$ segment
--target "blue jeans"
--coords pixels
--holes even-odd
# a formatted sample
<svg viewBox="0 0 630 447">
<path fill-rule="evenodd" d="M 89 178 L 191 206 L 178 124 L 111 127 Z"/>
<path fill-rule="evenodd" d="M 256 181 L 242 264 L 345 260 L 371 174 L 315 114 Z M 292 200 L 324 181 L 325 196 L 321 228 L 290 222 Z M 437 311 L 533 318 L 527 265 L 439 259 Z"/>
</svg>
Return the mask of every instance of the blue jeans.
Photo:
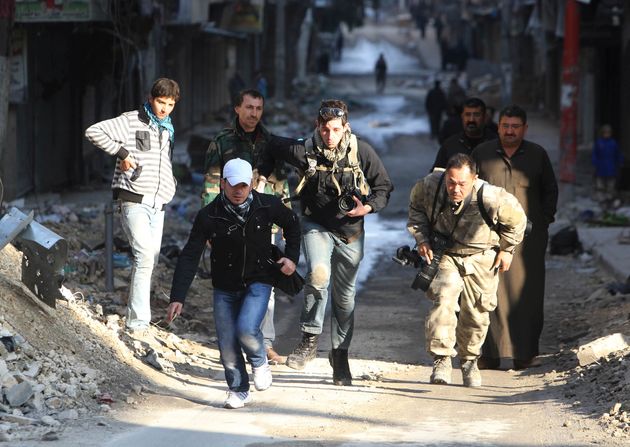
<svg viewBox="0 0 630 447">
<path fill-rule="evenodd" d="M 152 271 L 158 261 L 160 252 L 164 218 L 164 212 L 143 204 L 123 201 L 121 205 L 121 221 L 123 229 L 128 238 L 132 252 L 133 259 L 127 310 L 126 327 L 132 329 L 140 329 L 148 327 L 151 319 L 150 299 Z"/>
<path fill-rule="evenodd" d="M 330 288 L 331 304 L 331 336 L 333 349 L 348 349 L 352 338 L 354 323 L 354 313 L 357 275 L 360 263 L 363 257 L 364 239 L 364 233 L 356 240 L 347 244 L 320 225 L 305 217 L 302 221 L 302 238 L 305 257 L 308 269 L 304 293 L 304 301 L 300 320 L 302 332 L 312 334 L 321 334 Z"/>
<path fill-rule="evenodd" d="M 267 360 L 262 334 L 260 326 L 267 309 L 268 301 L 272 286 L 268 284 L 256 282 L 249 285 L 245 290 L 236 292 L 214 289 L 214 316 L 221 360 L 225 373 L 226 381 L 230 390 L 240 392 L 249 390 L 249 378 L 243 356 L 244 352 L 248 362 L 254 367 L 263 366 Z"/>
</svg>

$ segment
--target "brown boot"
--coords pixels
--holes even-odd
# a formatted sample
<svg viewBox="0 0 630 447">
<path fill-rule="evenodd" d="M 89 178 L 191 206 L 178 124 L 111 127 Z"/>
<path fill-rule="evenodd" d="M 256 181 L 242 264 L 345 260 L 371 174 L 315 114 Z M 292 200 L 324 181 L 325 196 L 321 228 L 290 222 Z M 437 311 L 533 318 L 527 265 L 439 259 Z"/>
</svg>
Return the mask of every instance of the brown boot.
<svg viewBox="0 0 630 447">
<path fill-rule="evenodd" d="M 286 365 L 292 369 L 303 370 L 306 364 L 315 358 L 317 353 L 317 344 L 319 336 L 315 334 L 303 333 L 302 339 L 299 344 L 295 347 L 293 351 L 287 358 Z"/>
</svg>

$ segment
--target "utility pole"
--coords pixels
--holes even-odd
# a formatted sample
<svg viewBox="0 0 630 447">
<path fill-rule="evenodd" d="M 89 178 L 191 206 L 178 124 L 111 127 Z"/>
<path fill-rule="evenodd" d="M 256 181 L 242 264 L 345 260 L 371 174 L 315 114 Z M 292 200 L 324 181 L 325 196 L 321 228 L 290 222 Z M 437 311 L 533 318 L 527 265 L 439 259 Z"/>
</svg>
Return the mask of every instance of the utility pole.
<svg viewBox="0 0 630 447">
<path fill-rule="evenodd" d="M 2 161 L 6 149 L 8 128 L 9 91 L 10 87 L 10 65 L 11 33 L 13 25 L 15 12 L 15 0 L 0 0 L 0 166 L 3 165 Z"/>
<path fill-rule="evenodd" d="M 286 32 L 285 27 L 285 14 L 286 0 L 276 0 L 276 17 L 275 48 L 275 99 L 282 102 L 285 98 L 285 82 L 286 74 L 285 70 L 286 66 L 285 59 Z"/>
<path fill-rule="evenodd" d="M 560 181 L 571 185 L 575 182 L 576 176 L 575 170 L 577 155 L 577 105 L 579 82 L 579 68 L 578 64 L 579 50 L 579 10 L 576 0 L 566 0 L 564 38 L 562 68 L 562 79 L 560 105 L 561 113 L 560 146 Z"/>
</svg>

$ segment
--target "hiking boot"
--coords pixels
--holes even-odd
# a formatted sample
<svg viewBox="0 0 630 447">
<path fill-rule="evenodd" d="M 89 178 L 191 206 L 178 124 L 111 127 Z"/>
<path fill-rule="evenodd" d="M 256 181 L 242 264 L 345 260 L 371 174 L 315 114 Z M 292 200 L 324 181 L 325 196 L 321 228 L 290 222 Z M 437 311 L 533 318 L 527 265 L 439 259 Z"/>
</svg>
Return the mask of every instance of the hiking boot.
<svg viewBox="0 0 630 447">
<path fill-rule="evenodd" d="M 266 349 L 266 353 L 268 362 L 270 365 L 274 365 L 283 364 L 286 360 L 276 352 L 273 348 L 274 347 L 267 347 Z"/>
<path fill-rule="evenodd" d="M 448 356 L 436 356 L 434 359 L 434 364 L 432 373 L 430 377 L 430 383 L 437 384 L 450 384 L 452 379 L 452 367 L 451 358 Z"/>
<path fill-rule="evenodd" d="M 333 384 L 340 386 L 352 386 L 352 377 L 349 366 L 348 359 L 348 350 L 340 349 L 332 349 L 329 354 L 329 362 L 333 369 Z"/>
<path fill-rule="evenodd" d="M 481 374 L 477 364 L 477 359 L 473 360 L 468 360 L 463 362 L 461 366 L 463 382 L 463 385 L 467 387 L 480 387 L 482 384 Z"/>
<path fill-rule="evenodd" d="M 293 351 L 287 358 L 286 365 L 291 368 L 299 370 L 303 370 L 307 363 L 316 357 L 317 349 L 317 344 L 319 335 L 314 334 L 302 333 L 302 339 L 299 344 L 295 347 Z"/>
<path fill-rule="evenodd" d="M 249 391 L 241 392 L 233 391 L 229 390 L 227 398 L 224 403 L 224 408 L 231 409 L 235 409 L 242 408 L 252 400 Z"/>
<path fill-rule="evenodd" d="M 266 363 L 259 367 L 252 367 L 253 375 L 254 386 L 257 391 L 263 391 L 269 388 L 272 384 L 272 375 L 270 367 L 267 361 Z"/>
</svg>

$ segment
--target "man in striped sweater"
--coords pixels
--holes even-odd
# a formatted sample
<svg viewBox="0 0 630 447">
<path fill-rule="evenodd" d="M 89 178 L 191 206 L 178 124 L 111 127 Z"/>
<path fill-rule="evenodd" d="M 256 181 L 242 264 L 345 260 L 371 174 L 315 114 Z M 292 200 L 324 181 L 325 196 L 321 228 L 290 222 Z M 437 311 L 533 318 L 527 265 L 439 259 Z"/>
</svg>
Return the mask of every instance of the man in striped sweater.
<svg viewBox="0 0 630 447">
<path fill-rule="evenodd" d="M 126 328 L 133 332 L 147 330 L 151 319 L 150 304 L 151 275 L 160 253 L 165 208 L 174 196 L 176 184 L 172 171 L 171 158 L 174 146 L 174 129 L 169 116 L 180 96 L 178 83 L 170 79 L 160 78 L 154 82 L 148 100 L 137 110 L 126 112 L 115 118 L 95 123 L 86 130 L 85 135 L 94 145 L 117 159 L 112 182 L 113 198 L 118 201 L 122 226 L 129 240 L 133 256 L 133 262 L 127 308 Z"/>
</svg>

